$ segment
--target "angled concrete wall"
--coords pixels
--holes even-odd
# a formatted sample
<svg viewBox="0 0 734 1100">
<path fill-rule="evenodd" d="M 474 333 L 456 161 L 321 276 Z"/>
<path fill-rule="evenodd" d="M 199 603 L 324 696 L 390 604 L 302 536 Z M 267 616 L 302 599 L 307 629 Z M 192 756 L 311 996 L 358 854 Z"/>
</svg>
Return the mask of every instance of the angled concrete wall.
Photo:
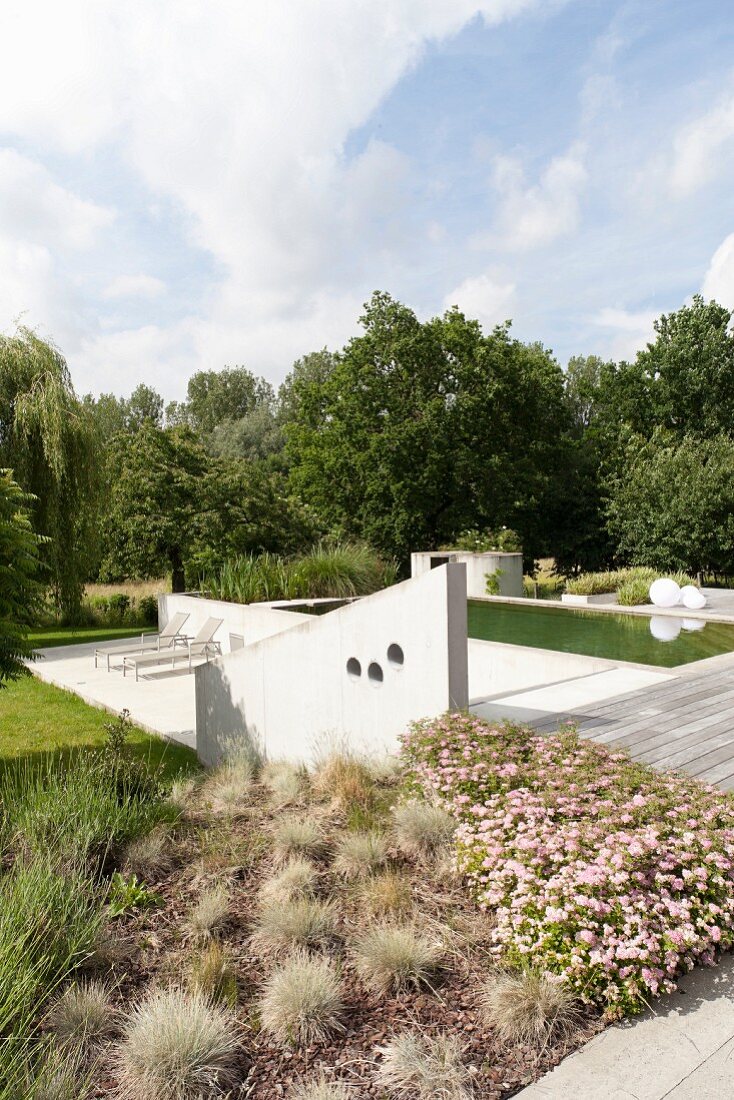
<svg viewBox="0 0 734 1100">
<path fill-rule="evenodd" d="M 523 597 L 523 566 L 521 553 L 497 552 L 482 553 L 454 550 L 445 551 L 417 552 L 411 554 L 411 574 L 414 578 L 434 568 L 435 564 L 447 561 L 466 564 L 467 573 L 467 594 L 469 598 L 480 598 L 486 596 L 486 575 L 499 572 L 499 595 L 510 597 Z"/>
<path fill-rule="evenodd" d="M 270 757 L 309 761 L 331 739 L 359 752 L 381 752 L 395 749 L 398 736 L 412 720 L 468 705 L 466 574 L 464 565 L 452 564 L 426 573 L 320 617 L 307 616 L 282 633 L 259 640 L 196 669 L 197 750 L 204 763 L 214 763 L 221 757 L 223 746 L 233 738 L 249 739 L 261 746 Z"/>
</svg>

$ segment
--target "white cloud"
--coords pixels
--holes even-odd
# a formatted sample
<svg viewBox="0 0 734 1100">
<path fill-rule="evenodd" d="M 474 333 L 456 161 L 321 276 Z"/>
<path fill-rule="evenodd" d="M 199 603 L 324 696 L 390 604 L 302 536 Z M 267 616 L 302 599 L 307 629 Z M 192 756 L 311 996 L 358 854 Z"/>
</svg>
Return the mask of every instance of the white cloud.
<svg viewBox="0 0 734 1100">
<path fill-rule="evenodd" d="M 720 169 L 721 161 L 734 137 L 734 95 L 729 94 L 709 111 L 679 130 L 674 138 L 670 179 L 670 186 L 675 196 L 684 197 L 690 195 L 712 180 Z"/>
<path fill-rule="evenodd" d="M 632 311 L 618 308 L 604 308 L 591 319 L 594 325 L 606 331 L 605 336 L 605 354 L 616 360 L 625 359 L 633 359 L 637 351 L 641 350 L 655 338 L 654 323 L 660 313 L 649 310 Z"/>
<path fill-rule="evenodd" d="M 474 277 L 468 277 L 445 297 L 444 302 L 445 310 L 456 304 L 468 318 L 479 320 L 485 332 L 490 331 L 495 325 L 511 318 L 512 307 L 515 297 L 516 287 L 514 283 L 503 282 L 485 274 Z"/>
<path fill-rule="evenodd" d="M 493 245 L 498 244 L 516 252 L 544 246 L 575 229 L 579 221 L 581 195 L 587 179 L 583 150 L 578 146 L 573 146 L 566 154 L 553 158 L 541 174 L 537 184 L 528 187 L 522 163 L 515 157 L 502 156 L 495 159 L 493 185 L 498 195 L 499 203 L 496 221 L 496 233 L 477 243 Z"/>
<path fill-rule="evenodd" d="M 84 199 L 56 183 L 45 167 L 10 148 L 1 148 L 0 153 L 0 238 L 36 242 L 45 246 L 76 249 L 88 249 L 94 244 L 100 230 L 111 224 L 115 216 L 114 211 Z"/>
<path fill-rule="evenodd" d="M 165 292 L 166 287 L 164 282 L 158 278 L 144 274 L 135 275 L 121 275 L 114 278 L 103 291 L 103 298 L 110 300 L 132 298 L 152 299 L 158 297 Z"/>
<path fill-rule="evenodd" d="M 729 309 L 734 310 L 734 233 L 727 236 L 715 252 L 711 260 L 702 285 L 702 293 L 705 299 L 714 299 Z"/>
<path fill-rule="evenodd" d="M 455 34 L 476 14 L 492 25 L 539 4 L 534 0 L 354 0 L 346 9 L 342 0 L 274 0 L 258 6 L 227 0 L 213 6 L 200 0 L 178 5 L 173 20 L 168 0 L 130 0 L 123 13 L 114 0 L 68 0 L 63 6 L 44 0 L 6 0 L 3 10 L 3 64 L 0 68 L 0 130 L 50 154 L 76 157 L 79 164 L 110 155 L 150 192 L 150 201 L 180 212 L 190 244 L 209 253 L 220 283 L 203 301 L 188 304 L 188 353 L 180 349 L 178 321 L 171 328 L 172 360 L 181 372 L 247 357 L 255 369 L 281 375 L 295 355 L 341 338 L 346 302 L 356 303 L 351 329 L 361 301 L 391 265 L 409 228 L 402 214 L 409 201 L 411 164 L 386 142 L 372 142 L 356 159 L 345 154 L 346 139 L 365 122 L 398 80 L 418 62 L 427 44 Z M 141 354 L 164 354 L 162 330 L 126 329 L 115 346 L 90 323 L 83 344 L 67 348 L 74 368 L 76 351 L 89 379 L 93 370 L 99 388 L 109 388 L 108 365 Z M 103 286 L 125 275 L 105 257 Z"/>
</svg>

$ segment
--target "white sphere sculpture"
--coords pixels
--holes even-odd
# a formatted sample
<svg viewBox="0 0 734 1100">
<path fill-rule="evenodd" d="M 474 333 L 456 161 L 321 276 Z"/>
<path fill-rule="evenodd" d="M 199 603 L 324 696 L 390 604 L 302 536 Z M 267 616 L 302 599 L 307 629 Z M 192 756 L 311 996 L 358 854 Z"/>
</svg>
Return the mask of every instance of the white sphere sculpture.
<svg viewBox="0 0 734 1100">
<path fill-rule="evenodd" d="M 658 641 L 665 642 L 669 642 L 675 640 L 681 632 L 681 620 L 675 617 L 652 616 L 650 619 L 650 632 Z"/>
<path fill-rule="evenodd" d="M 656 606 L 668 608 L 676 606 L 679 602 L 681 594 L 680 586 L 673 580 L 669 578 L 661 578 L 656 580 L 650 585 L 649 594 L 651 602 Z"/>
<path fill-rule="evenodd" d="M 705 620 L 684 618 L 682 621 L 682 629 L 689 632 L 696 632 L 702 630 L 706 625 Z"/>
<path fill-rule="evenodd" d="M 686 608 L 691 609 L 700 609 L 706 606 L 706 598 L 700 589 L 693 585 L 685 585 L 681 590 L 681 601 Z"/>
</svg>

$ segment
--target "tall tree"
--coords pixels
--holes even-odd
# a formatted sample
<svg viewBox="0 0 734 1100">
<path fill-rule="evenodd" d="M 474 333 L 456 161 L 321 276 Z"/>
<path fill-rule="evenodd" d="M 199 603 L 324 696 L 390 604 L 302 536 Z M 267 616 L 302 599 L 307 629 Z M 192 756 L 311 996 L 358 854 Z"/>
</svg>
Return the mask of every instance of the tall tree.
<svg viewBox="0 0 734 1100">
<path fill-rule="evenodd" d="M 411 548 L 440 546 L 465 528 L 505 525 L 520 531 L 529 554 L 541 553 L 552 540 L 552 513 L 558 510 L 562 487 L 563 441 L 569 422 L 560 367 L 542 347 L 513 341 L 505 325 L 484 336 L 479 325 L 456 310 L 425 323 L 387 294 L 377 293 L 367 305 L 362 321 L 365 331 L 328 362 L 312 370 L 300 367 L 287 382 L 286 393 L 294 415 L 285 422 L 293 484 L 332 528 L 366 539 L 382 550 L 405 560 Z"/>
<path fill-rule="evenodd" d="M 0 469 L 0 689 L 8 679 L 16 678 L 23 669 L 22 659 L 30 655 L 31 648 L 27 641 L 27 632 L 41 601 L 42 587 L 38 579 L 40 565 L 39 548 L 41 541 L 32 528 L 28 512 L 29 498 L 12 478 L 11 471 Z"/>
<path fill-rule="evenodd" d="M 170 424 L 186 424 L 203 436 L 209 436 L 217 426 L 228 420 L 238 420 L 244 417 L 260 404 L 272 404 L 274 398 L 273 389 L 265 380 L 257 377 L 243 366 L 215 371 L 198 371 L 188 381 L 186 402 L 171 402 L 166 410 L 167 419 Z"/>
<path fill-rule="evenodd" d="M 34 528 L 49 539 L 42 552 L 59 610 L 72 617 L 77 611 L 90 558 L 98 481 L 97 440 L 88 410 L 76 398 L 65 359 L 55 347 L 27 328 L 19 328 L 13 336 L 0 335 L 0 465 L 14 469 L 14 476 L 25 491 L 33 495 L 32 516 Z"/>
</svg>

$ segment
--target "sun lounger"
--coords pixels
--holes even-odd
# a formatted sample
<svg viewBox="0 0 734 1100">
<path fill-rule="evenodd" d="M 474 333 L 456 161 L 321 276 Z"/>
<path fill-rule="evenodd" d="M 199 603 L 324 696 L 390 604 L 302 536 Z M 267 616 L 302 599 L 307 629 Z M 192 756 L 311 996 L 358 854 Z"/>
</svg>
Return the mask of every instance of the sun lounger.
<svg viewBox="0 0 734 1100">
<path fill-rule="evenodd" d="M 107 658 L 107 671 L 110 671 L 110 658 L 117 655 L 142 653 L 154 650 L 158 652 L 168 649 L 182 640 L 188 640 L 180 631 L 189 617 L 188 613 L 179 612 L 174 614 L 164 628 L 157 634 L 141 634 L 139 642 L 135 642 L 132 638 L 114 645 L 98 647 L 94 651 L 95 667 L 98 667 L 98 657 L 103 656 Z"/>
<path fill-rule="evenodd" d="M 194 658 L 205 657 L 208 663 L 211 656 L 221 655 L 221 643 L 214 640 L 214 635 L 224 620 L 215 618 L 209 618 L 194 638 L 182 641 L 161 652 L 137 654 L 130 654 L 123 657 L 123 677 L 128 669 L 134 668 L 136 681 L 140 669 L 159 666 L 169 662 L 174 670 L 178 661 L 187 661 L 189 670 L 193 667 L 192 662 Z"/>
</svg>

